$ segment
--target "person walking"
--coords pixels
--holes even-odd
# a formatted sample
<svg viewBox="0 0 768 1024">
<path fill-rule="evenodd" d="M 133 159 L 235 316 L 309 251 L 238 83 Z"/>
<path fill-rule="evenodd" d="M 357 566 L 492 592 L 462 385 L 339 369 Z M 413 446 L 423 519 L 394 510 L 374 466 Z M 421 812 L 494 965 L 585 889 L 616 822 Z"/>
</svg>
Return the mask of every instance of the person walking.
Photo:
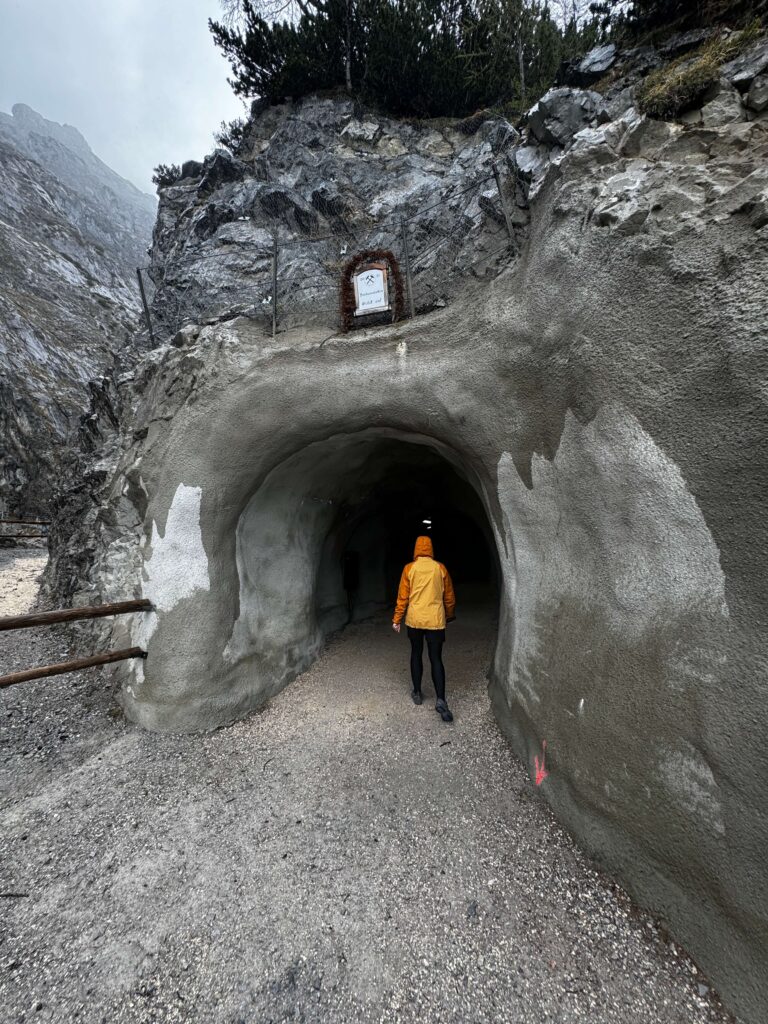
<svg viewBox="0 0 768 1024">
<path fill-rule="evenodd" d="M 415 704 L 422 705 L 423 644 L 426 639 L 433 683 L 436 695 L 436 709 L 445 723 L 454 720 L 445 698 L 445 672 L 442 656 L 446 622 L 455 618 L 455 594 L 450 576 L 444 565 L 434 560 L 432 540 L 429 536 L 421 536 L 415 541 L 414 560 L 404 567 L 399 586 L 397 601 L 392 623 L 394 631 L 399 633 L 404 615 L 411 648 L 410 668 L 413 687 L 411 697 Z"/>
</svg>

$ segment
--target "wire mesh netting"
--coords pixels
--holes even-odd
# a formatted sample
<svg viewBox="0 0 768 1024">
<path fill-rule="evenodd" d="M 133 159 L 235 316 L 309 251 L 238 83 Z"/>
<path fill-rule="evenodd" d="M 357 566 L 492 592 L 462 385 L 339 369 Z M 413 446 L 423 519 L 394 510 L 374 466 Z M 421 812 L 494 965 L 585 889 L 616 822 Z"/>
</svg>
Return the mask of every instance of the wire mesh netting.
<svg viewBox="0 0 768 1024">
<path fill-rule="evenodd" d="M 401 216 L 397 181 L 364 216 L 350 214 L 332 193 L 315 209 L 265 182 L 250 183 L 249 208 L 233 218 L 234 202 L 223 208 L 210 203 L 192 231 L 181 233 L 178 242 L 148 269 L 155 285 L 151 316 L 161 333 L 172 333 L 189 323 L 206 323 L 245 315 L 268 335 L 302 328 L 324 327 L 332 333 L 342 328 L 341 289 L 345 266 L 357 254 L 367 250 L 391 251 L 403 274 L 406 295 L 405 312 L 423 313 L 451 302 L 466 279 L 496 274 L 511 261 L 517 246 L 496 169 L 485 168 L 468 183 L 446 188 L 436 201 L 412 204 L 407 216 Z"/>
</svg>

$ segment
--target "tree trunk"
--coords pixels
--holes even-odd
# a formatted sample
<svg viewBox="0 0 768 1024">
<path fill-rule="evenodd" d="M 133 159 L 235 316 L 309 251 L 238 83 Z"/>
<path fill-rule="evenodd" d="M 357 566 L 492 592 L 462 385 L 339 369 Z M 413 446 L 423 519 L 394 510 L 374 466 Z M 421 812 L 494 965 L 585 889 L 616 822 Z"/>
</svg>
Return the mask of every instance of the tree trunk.
<svg viewBox="0 0 768 1024">
<path fill-rule="evenodd" d="M 351 61 L 352 57 L 351 50 L 351 40 L 352 0 L 346 0 L 346 32 L 345 55 L 345 75 L 347 92 L 352 93 Z"/>
<path fill-rule="evenodd" d="M 521 103 L 524 110 L 526 106 L 526 89 L 525 72 L 523 50 L 522 27 L 522 21 L 518 29 L 518 38 L 517 42 L 520 84 Z"/>
</svg>

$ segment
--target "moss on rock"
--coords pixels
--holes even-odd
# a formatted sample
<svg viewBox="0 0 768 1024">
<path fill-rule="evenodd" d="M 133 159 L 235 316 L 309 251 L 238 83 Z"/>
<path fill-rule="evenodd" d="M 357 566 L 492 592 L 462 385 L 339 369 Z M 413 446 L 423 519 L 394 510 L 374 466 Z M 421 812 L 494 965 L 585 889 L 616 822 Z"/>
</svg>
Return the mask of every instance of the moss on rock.
<svg viewBox="0 0 768 1024">
<path fill-rule="evenodd" d="M 761 33 L 760 22 L 756 21 L 744 30 L 727 36 L 718 36 L 708 41 L 692 54 L 688 54 L 649 74 L 638 90 L 637 101 L 640 111 L 651 117 L 662 119 L 672 119 L 701 102 L 708 90 L 719 82 L 721 65 L 742 53 Z"/>
</svg>

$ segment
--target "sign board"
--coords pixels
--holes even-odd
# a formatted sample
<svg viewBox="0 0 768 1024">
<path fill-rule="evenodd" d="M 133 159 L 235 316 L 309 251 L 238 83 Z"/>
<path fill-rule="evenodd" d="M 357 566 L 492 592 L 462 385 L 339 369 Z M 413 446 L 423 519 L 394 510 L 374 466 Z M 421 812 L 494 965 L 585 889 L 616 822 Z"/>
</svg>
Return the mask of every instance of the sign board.
<svg viewBox="0 0 768 1024">
<path fill-rule="evenodd" d="M 370 264 L 369 266 L 361 270 L 354 275 L 355 304 L 355 316 L 390 310 L 388 291 L 387 269 L 384 264 Z"/>
</svg>

